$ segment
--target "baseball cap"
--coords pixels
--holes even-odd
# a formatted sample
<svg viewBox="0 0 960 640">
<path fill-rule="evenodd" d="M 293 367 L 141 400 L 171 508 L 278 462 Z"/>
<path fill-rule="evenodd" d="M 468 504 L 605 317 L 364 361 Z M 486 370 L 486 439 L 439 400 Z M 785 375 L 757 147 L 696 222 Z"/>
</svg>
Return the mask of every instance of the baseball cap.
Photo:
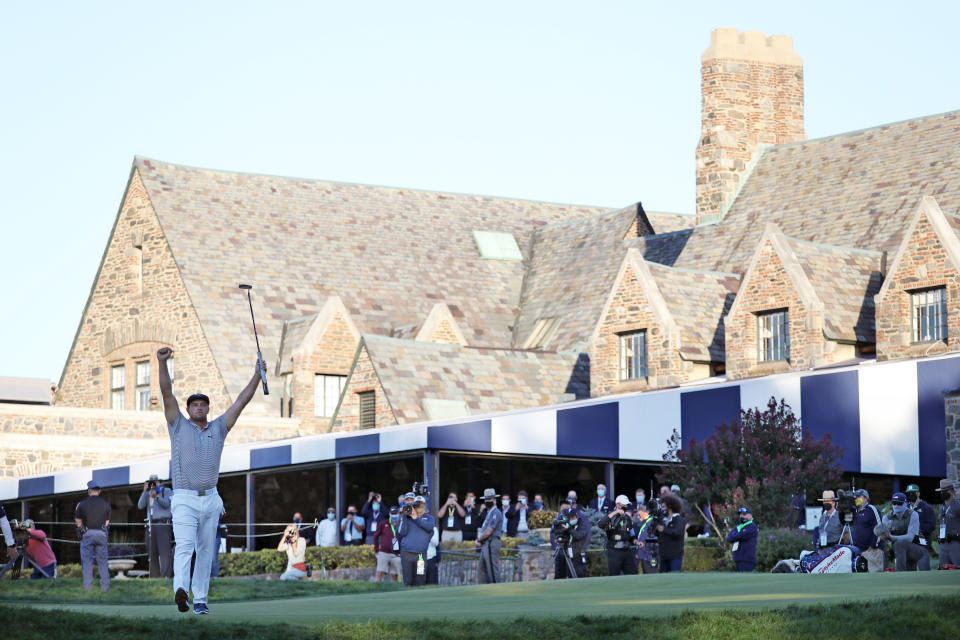
<svg viewBox="0 0 960 640">
<path fill-rule="evenodd" d="M 915 492 L 919 493 L 920 489 L 918 485 L 914 484 L 911 484 L 906 487 L 905 491 L 906 493 Z"/>
<path fill-rule="evenodd" d="M 752 511 L 749 507 L 745 506 L 738 508 L 738 512 L 742 514 L 748 513 L 752 515 Z"/>
<path fill-rule="evenodd" d="M 101 488 L 99 482 L 95 480 L 89 480 L 87 484 L 87 488 L 90 489 L 99 489 Z"/>
<path fill-rule="evenodd" d="M 396 506 L 391 506 L 389 512 L 391 515 L 395 515 L 399 513 L 399 508 Z"/>
<path fill-rule="evenodd" d="M 905 494 L 901 492 L 895 492 L 892 497 L 892 503 L 896 505 L 901 505 L 906 503 L 907 499 Z"/>
<path fill-rule="evenodd" d="M 411 499 L 415 500 L 418 496 L 413 492 L 412 491 L 405 494 L 404 495 L 404 500 Z"/>
<path fill-rule="evenodd" d="M 615 504 L 622 505 L 628 505 L 630 504 L 630 500 L 626 496 L 621 494 L 617 496 L 615 500 Z"/>
<path fill-rule="evenodd" d="M 192 402 L 199 400 L 204 402 L 210 405 L 209 398 L 204 394 L 200 393 L 196 393 L 189 396 L 187 400 L 187 404 L 188 408 Z"/>
</svg>

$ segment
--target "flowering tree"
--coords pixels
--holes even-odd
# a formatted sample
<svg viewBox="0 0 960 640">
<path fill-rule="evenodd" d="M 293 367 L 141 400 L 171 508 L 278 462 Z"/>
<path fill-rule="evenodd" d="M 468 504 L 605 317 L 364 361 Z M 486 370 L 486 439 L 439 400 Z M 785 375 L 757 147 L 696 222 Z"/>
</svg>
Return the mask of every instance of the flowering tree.
<svg viewBox="0 0 960 640">
<path fill-rule="evenodd" d="M 663 460 L 681 464 L 664 466 L 658 476 L 661 482 L 675 482 L 683 487 L 682 496 L 691 508 L 709 521 L 718 536 L 725 537 L 717 523 L 736 523 L 736 510 L 742 506 L 750 506 L 758 525 L 769 528 L 790 526 L 792 517 L 791 496 L 839 485 L 842 471 L 840 464 L 842 450 L 832 444 L 829 433 L 818 441 L 803 432 L 799 421 L 786 403 L 771 397 L 765 411 L 753 409 L 740 412 L 739 421 L 717 425 L 714 433 L 701 444 L 692 438 L 685 448 L 676 429 L 668 442 L 668 451 Z M 713 518 L 705 518 L 708 509 Z"/>
</svg>

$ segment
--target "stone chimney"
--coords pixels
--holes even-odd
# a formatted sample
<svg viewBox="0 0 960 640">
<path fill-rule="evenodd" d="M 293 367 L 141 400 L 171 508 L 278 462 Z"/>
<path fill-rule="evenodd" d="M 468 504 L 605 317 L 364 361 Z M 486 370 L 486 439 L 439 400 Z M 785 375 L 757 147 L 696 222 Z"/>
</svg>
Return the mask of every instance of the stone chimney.
<svg viewBox="0 0 960 640">
<path fill-rule="evenodd" d="M 696 151 L 697 171 L 697 224 L 716 222 L 723 218 L 765 147 L 806 139 L 803 121 L 803 80 L 802 59 L 793 51 L 792 38 L 781 35 L 767 37 L 759 31 L 739 32 L 731 27 L 712 31 L 710 47 L 702 54 L 702 134 Z"/>
</svg>

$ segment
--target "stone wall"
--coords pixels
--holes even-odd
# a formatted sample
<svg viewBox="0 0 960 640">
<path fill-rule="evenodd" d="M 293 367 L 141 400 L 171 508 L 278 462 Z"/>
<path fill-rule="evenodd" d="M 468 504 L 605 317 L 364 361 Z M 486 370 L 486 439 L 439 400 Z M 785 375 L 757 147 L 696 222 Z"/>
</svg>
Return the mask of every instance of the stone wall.
<svg viewBox="0 0 960 640">
<path fill-rule="evenodd" d="M 960 388 L 945 393 L 945 410 L 946 418 L 945 422 L 946 430 L 946 464 L 947 478 L 957 483 L 960 479 Z"/>
<path fill-rule="evenodd" d="M 876 351 L 878 360 L 883 360 L 933 355 L 956 349 L 960 346 L 960 274 L 948 259 L 947 253 L 927 215 L 921 215 L 910 237 L 906 243 L 906 248 L 899 262 L 891 273 L 887 274 L 886 292 L 877 296 L 876 315 Z M 911 328 L 911 291 L 945 285 L 947 296 L 947 340 L 938 342 L 913 343 Z"/>
<path fill-rule="evenodd" d="M 725 319 L 725 341 L 726 375 L 730 380 L 795 370 L 802 370 L 831 363 L 836 352 L 834 343 L 828 346 L 823 334 L 823 311 L 808 308 L 799 294 L 772 243 L 766 240 L 753 271 L 745 277 L 738 294 L 738 302 Z M 789 361 L 758 363 L 757 313 L 787 308 L 789 315 Z"/>
<path fill-rule="evenodd" d="M 332 432 L 360 430 L 360 407 L 359 392 L 374 391 L 375 405 L 375 429 L 398 424 L 397 418 L 394 414 L 379 380 L 369 354 L 364 346 L 361 351 L 344 392 L 339 410 L 333 424 Z"/>
<path fill-rule="evenodd" d="M 627 267 L 618 283 L 614 296 L 605 316 L 601 319 L 600 328 L 590 356 L 591 368 L 591 396 L 595 396 L 676 385 L 687 380 L 693 369 L 693 363 L 681 360 L 676 349 L 654 312 L 633 268 Z M 648 377 L 644 379 L 624 381 L 619 380 L 619 334 L 646 329 L 647 343 Z"/>
<path fill-rule="evenodd" d="M 151 400 L 156 407 L 159 396 L 154 352 L 161 346 L 172 347 L 175 359 L 174 391 L 181 403 L 193 392 L 201 390 L 209 396 L 214 406 L 227 406 L 230 400 L 166 239 L 138 174 L 133 172 L 131 179 L 59 385 L 54 405 L 109 409 L 111 365 L 125 364 L 126 409 L 135 407 L 134 363 L 143 359 L 151 362 Z"/>
<path fill-rule="evenodd" d="M 793 51 L 791 38 L 784 36 L 765 37 L 763 33 L 754 31 L 738 33 L 736 29 L 716 29 L 711 36 L 711 45 L 702 56 L 702 131 L 696 154 L 697 224 L 719 220 L 723 217 L 756 160 L 762 145 L 776 145 L 805 139 L 803 108 L 803 60 Z"/>
<path fill-rule="evenodd" d="M 11 478 L 132 460 L 138 458 L 169 453 L 169 440 L 162 412 L 124 411 L 56 406 L 37 406 L 0 403 L 0 477 Z M 289 438 L 302 435 L 299 420 L 242 415 L 227 440 L 227 445 Z"/>
<path fill-rule="evenodd" d="M 341 313 L 337 313 L 331 319 L 318 342 L 314 346 L 307 345 L 307 354 L 295 353 L 293 357 L 293 378 L 291 384 L 291 391 L 293 399 L 293 416 L 300 420 L 305 433 L 326 433 L 329 429 L 332 416 L 316 416 L 314 388 L 316 374 L 348 375 L 357 350 L 357 342 L 346 321 Z"/>
</svg>

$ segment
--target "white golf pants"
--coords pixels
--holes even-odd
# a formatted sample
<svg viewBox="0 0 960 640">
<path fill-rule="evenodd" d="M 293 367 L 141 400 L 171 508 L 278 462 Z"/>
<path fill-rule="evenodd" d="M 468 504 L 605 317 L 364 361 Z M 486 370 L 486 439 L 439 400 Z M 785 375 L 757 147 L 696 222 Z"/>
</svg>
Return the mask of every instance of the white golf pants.
<svg viewBox="0 0 960 640">
<path fill-rule="evenodd" d="M 172 524 L 176 544 L 174 564 L 173 588 L 175 592 L 182 587 L 189 595 L 192 586 L 194 603 L 207 603 L 213 554 L 219 551 L 214 547 L 219 517 L 223 511 L 223 501 L 215 489 L 207 490 L 203 496 L 198 496 L 197 491 L 177 489 L 171 499 Z M 195 550 L 196 556 L 192 579 L 190 575 L 191 561 Z"/>
</svg>

